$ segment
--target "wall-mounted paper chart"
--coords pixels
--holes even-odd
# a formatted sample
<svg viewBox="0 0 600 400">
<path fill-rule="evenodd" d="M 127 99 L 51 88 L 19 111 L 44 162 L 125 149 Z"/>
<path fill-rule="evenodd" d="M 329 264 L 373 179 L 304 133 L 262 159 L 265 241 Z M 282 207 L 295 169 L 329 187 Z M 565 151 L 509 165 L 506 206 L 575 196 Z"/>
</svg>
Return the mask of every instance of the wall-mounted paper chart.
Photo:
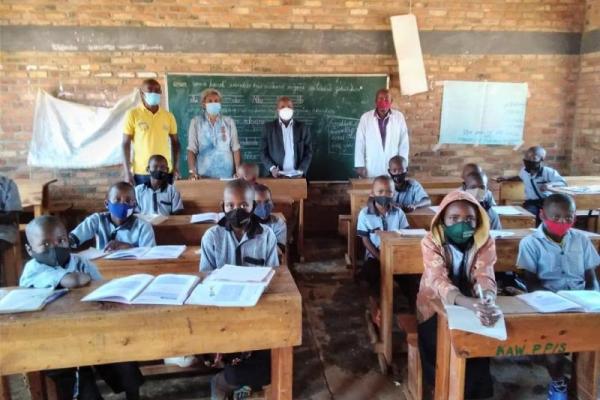
<svg viewBox="0 0 600 400">
<path fill-rule="evenodd" d="M 528 88 L 526 83 L 475 82 L 463 81 L 444 81 L 440 135 L 439 144 L 509 145 L 513 146 L 520 145 L 523 141 L 523 134 Z"/>
</svg>

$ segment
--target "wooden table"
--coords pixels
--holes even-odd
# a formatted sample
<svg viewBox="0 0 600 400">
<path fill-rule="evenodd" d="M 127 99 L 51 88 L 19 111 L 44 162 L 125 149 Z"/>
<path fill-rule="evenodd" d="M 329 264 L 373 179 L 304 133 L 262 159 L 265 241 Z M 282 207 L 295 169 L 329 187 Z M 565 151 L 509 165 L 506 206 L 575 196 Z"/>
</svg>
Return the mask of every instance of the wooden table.
<svg viewBox="0 0 600 400">
<path fill-rule="evenodd" d="M 508 337 L 506 342 L 458 330 L 449 330 L 444 308 L 439 301 L 435 303 L 438 316 L 435 400 L 462 400 L 464 394 L 466 359 L 474 357 L 496 357 L 522 355 L 536 355 L 571 352 L 575 353 L 576 390 L 578 398 L 582 400 L 593 400 L 598 398 L 597 390 L 600 373 L 600 341 L 597 336 L 600 329 L 600 313 L 568 313 L 546 314 L 537 313 L 527 305 L 514 297 L 498 297 L 497 303 L 504 312 Z"/>
<path fill-rule="evenodd" d="M 57 182 L 57 179 L 13 179 L 18 188 L 22 206 L 25 211 L 29 210 L 33 211 L 34 217 L 45 215 L 48 211 L 50 203 L 49 192 L 49 188 L 50 184 Z"/>
<path fill-rule="evenodd" d="M 98 285 L 74 290 L 48 306 L 42 312 L 5 315 L 0 315 L 0 335 L 2 342 L 0 349 L 0 376 L 50 369 L 128 361 L 145 361 L 190 354 L 227 353 L 271 349 L 272 366 L 270 398 L 292 400 L 293 347 L 302 344 L 302 304 L 300 294 L 288 269 L 280 267 L 269 287 L 256 306 L 251 308 L 225 308 L 194 306 L 132 306 L 113 303 L 91 302 L 81 302 L 80 299 Z"/>
<path fill-rule="evenodd" d="M 417 177 L 414 177 L 423 187 L 427 192 L 428 189 L 441 188 L 456 189 L 462 186 L 463 182 L 460 177 L 427 177 L 422 179 Z M 351 189 L 371 189 L 373 180 L 373 178 L 359 178 L 357 179 L 349 179 L 351 187 Z M 411 177 L 407 178 L 410 179 Z"/>
<path fill-rule="evenodd" d="M 423 270 L 423 259 L 421 249 L 421 237 L 402 236 L 395 232 L 380 232 L 381 244 L 380 248 L 381 272 L 381 297 L 380 301 L 381 313 L 381 325 L 379 341 L 375 344 L 376 352 L 383 355 L 389 366 L 392 361 L 392 334 L 393 312 L 393 275 L 422 274 Z M 517 256 L 519 243 L 522 238 L 532 233 L 531 229 L 513 229 L 508 231 L 513 232 L 513 236 L 497 238 L 496 243 L 497 262 L 494 269 L 499 272 L 514 270 Z M 589 233 L 593 242 L 600 248 L 600 235 Z"/>
<path fill-rule="evenodd" d="M 588 193 L 579 193 L 570 191 L 568 187 L 551 187 L 547 189 L 554 193 L 559 193 L 568 195 L 572 197 L 575 201 L 577 209 L 593 210 L 600 209 L 600 191 L 596 192 Z M 592 185 L 595 187 L 600 187 L 600 185 Z M 580 185 L 583 186 L 593 186 L 591 185 Z"/>
<path fill-rule="evenodd" d="M 520 181 L 506 181 L 499 183 L 499 204 L 508 205 L 518 203 L 523 203 L 525 200 L 524 187 L 523 182 L 519 180 Z M 577 186 L 600 185 L 600 176 L 563 176 L 569 186 Z M 577 200 L 577 209 L 595 209 L 599 207 L 597 199 L 591 208 L 585 207 L 590 204 L 580 204 Z"/>
<path fill-rule="evenodd" d="M 512 206 L 515 208 L 521 213 L 518 215 L 500 215 L 500 219 L 503 229 L 522 229 L 535 227 L 535 216 L 520 206 Z M 436 213 L 427 206 L 406 214 L 409 223 L 412 228 L 420 228 L 428 230 L 430 229 L 432 219 L 435 214 Z"/>
</svg>

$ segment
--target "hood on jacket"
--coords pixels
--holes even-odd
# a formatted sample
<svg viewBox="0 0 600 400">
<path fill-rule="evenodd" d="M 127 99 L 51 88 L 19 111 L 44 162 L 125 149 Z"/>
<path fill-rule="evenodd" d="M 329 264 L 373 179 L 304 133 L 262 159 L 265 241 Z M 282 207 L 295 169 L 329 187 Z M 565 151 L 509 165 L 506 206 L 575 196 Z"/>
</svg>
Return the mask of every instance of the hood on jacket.
<svg viewBox="0 0 600 400">
<path fill-rule="evenodd" d="M 437 245 L 442 246 L 445 241 L 442 217 L 448 205 L 456 201 L 463 200 L 467 201 L 475 206 L 478 211 L 478 224 L 474 234 L 474 240 L 475 248 L 478 249 L 482 247 L 489 238 L 490 223 L 488 215 L 486 211 L 472 195 L 462 190 L 455 190 L 446 195 L 439 206 L 439 210 L 433 218 L 431 224 L 431 232 L 433 240 Z"/>
</svg>

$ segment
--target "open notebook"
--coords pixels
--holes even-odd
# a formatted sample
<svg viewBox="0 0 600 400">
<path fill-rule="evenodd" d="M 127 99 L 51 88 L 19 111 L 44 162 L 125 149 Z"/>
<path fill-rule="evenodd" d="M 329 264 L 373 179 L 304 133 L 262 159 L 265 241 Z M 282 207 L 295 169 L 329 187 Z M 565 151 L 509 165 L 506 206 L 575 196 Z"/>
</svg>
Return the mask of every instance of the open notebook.
<svg viewBox="0 0 600 400">
<path fill-rule="evenodd" d="M 20 288 L 8 291 L 4 290 L 0 291 L 0 314 L 25 312 L 36 311 L 43 309 L 48 304 L 55 300 L 66 293 L 69 289 L 64 289 L 56 290 L 52 288 L 44 288 L 40 289 L 36 288 Z"/>
<path fill-rule="evenodd" d="M 156 277 L 146 274 L 138 274 L 112 280 L 104 284 L 83 298 L 82 301 L 104 301 L 131 304 L 151 304 L 174 305 L 182 305 L 194 287 L 198 284 L 199 280 L 198 276 L 177 274 L 164 274 Z"/>
<path fill-rule="evenodd" d="M 207 212 L 205 213 L 201 213 L 192 215 L 190 221 L 190 223 L 194 224 L 195 223 L 218 223 L 218 222 L 224 215 L 224 213 Z"/>
<path fill-rule="evenodd" d="M 175 259 L 179 258 L 186 248 L 186 245 L 161 245 L 163 246 L 145 247 L 138 247 L 127 249 L 119 250 L 112 252 L 104 252 L 95 248 L 90 248 L 78 253 L 80 256 L 91 260 L 103 257 L 108 260 L 114 259 L 119 260 L 135 259 L 142 260 Z"/>
<path fill-rule="evenodd" d="M 548 291 L 536 291 L 516 296 L 518 298 L 531 306 L 538 311 L 542 313 L 577 312 L 600 312 L 600 292 L 589 290 L 573 290 L 569 291 L 559 291 L 555 293 Z"/>
<path fill-rule="evenodd" d="M 451 305 L 445 305 L 448 321 L 449 329 L 454 330 L 459 330 L 469 332 L 503 341 L 507 339 L 507 334 L 504 317 L 502 315 L 493 327 L 489 327 L 482 325 L 476 314 L 471 310 L 461 306 Z"/>
</svg>

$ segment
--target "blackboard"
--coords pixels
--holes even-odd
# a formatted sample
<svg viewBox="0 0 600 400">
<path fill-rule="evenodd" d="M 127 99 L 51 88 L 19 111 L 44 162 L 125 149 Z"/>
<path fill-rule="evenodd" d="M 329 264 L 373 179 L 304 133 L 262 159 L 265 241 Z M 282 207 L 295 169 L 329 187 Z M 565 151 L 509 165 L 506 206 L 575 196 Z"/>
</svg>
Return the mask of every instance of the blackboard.
<svg viewBox="0 0 600 400">
<path fill-rule="evenodd" d="M 261 165 L 259 150 L 263 123 L 276 118 L 276 101 L 279 96 L 286 95 L 294 101 L 295 109 L 294 118 L 310 125 L 313 147 L 313 158 L 307 177 L 312 180 L 346 180 L 353 176 L 355 133 L 359 118 L 365 111 L 374 108 L 374 97 L 377 90 L 388 85 L 387 75 L 343 75 L 299 76 L 277 75 L 272 76 L 208 75 L 167 74 L 168 105 L 177 122 L 182 151 L 180 169 L 185 177 L 187 173 L 187 136 L 190 120 L 200 113 L 200 93 L 207 88 L 216 88 L 223 95 L 222 114 L 233 118 L 238 130 L 243 160 Z"/>
</svg>

